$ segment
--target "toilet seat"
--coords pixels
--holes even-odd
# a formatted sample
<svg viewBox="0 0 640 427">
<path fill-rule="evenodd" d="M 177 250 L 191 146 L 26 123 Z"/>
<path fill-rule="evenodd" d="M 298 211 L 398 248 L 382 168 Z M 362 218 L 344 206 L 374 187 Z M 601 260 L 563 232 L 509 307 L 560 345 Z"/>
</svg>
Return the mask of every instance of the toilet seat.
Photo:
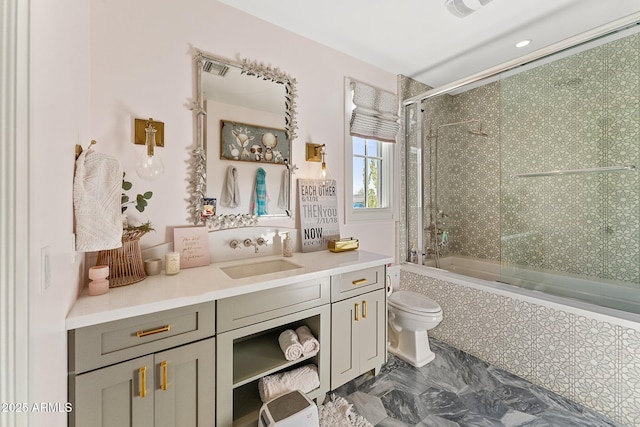
<svg viewBox="0 0 640 427">
<path fill-rule="evenodd" d="M 398 292 L 393 292 L 388 298 L 388 303 L 390 306 L 409 313 L 418 314 L 435 314 L 441 312 L 441 308 L 438 303 L 421 294 L 409 291 L 400 291 Z"/>
</svg>

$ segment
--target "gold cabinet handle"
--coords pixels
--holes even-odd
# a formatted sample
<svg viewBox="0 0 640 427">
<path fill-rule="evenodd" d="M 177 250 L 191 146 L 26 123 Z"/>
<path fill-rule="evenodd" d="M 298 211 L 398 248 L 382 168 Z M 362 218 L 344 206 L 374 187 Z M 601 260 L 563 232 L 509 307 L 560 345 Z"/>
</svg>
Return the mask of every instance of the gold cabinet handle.
<svg viewBox="0 0 640 427">
<path fill-rule="evenodd" d="M 363 279 L 360 279 L 352 281 L 352 284 L 355 285 L 359 285 L 363 284 L 367 282 L 367 279 L 365 278 L 361 278 Z"/>
<path fill-rule="evenodd" d="M 355 321 L 359 321 L 360 320 L 359 316 L 359 312 L 360 308 L 358 307 L 361 306 L 357 303 L 355 303 Z"/>
<path fill-rule="evenodd" d="M 167 361 L 163 361 L 160 363 L 162 372 L 161 379 L 161 389 L 163 390 L 167 390 L 167 383 L 168 385 L 167 376 Z"/>
<path fill-rule="evenodd" d="M 367 318 L 367 302 L 368 301 L 364 300 L 362 302 L 362 316 L 363 318 Z"/>
<path fill-rule="evenodd" d="M 139 387 L 139 396 L 142 398 L 146 397 L 146 366 L 140 367 L 139 370 L 140 383 Z"/>
<path fill-rule="evenodd" d="M 137 337 L 140 338 L 150 335 L 169 331 L 170 329 L 170 325 L 165 325 L 165 326 L 153 330 L 145 331 L 140 331 L 136 332 Z"/>
</svg>

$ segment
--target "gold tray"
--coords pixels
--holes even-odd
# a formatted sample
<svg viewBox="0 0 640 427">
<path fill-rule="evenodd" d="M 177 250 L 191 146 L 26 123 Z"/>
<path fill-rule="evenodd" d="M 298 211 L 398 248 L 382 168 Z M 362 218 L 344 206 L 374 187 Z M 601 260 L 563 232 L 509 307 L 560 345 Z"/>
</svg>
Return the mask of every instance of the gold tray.
<svg viewBox="0 0 640 427">
<path fill-rule="evenodd" d="M 328 247 L 329 251 L 334 252 L 342 252 L 347 251 L 354 250 L 358 249 L 359 245 L 359 241 L 351 237 L 337 240 L 339 239 L 332 239 L 328 241 Z"/>
</svg>

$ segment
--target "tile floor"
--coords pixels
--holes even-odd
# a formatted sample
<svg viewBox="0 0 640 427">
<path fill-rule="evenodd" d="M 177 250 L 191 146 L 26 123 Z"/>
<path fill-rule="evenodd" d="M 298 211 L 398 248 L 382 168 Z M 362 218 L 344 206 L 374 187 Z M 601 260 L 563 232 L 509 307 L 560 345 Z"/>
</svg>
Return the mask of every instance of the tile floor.
<svg viewBox="0 0 640 427">
<path fill-rule="evenodd" d="M 359 377 L 335 390 L 335 394 L 342 396 L 355 405 L 354 409 L 377 427 L 414 426 L 424 427 L 503 426 L 541 427 L 546 426 L 570 427 L 577 426 L 599 427 L 620 425 L 593 411 L 498 368 L 494 367 L 479 359 L 436 340 L 431 339 L 431 347 L 437 358 L 422 368 L 416 368 L 391 355 L 388 362 L 375 378 L 370 374 Z"/>
</svg>

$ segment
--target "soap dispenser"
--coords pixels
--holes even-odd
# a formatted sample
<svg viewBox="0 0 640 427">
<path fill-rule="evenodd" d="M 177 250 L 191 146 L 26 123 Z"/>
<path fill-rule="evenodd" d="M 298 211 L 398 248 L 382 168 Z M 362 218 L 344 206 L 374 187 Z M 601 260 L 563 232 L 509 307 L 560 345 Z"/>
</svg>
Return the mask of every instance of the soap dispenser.
<svg viewBox="0 0 640 427">
<path fill-rule="evenodd" d="M 290 237 L 288 232 L 284 234 L 287 235 L 283 241 L 283 256 L 286 257 L 292 257 L 293 255 L 293 241 Z"/>
</svg>

